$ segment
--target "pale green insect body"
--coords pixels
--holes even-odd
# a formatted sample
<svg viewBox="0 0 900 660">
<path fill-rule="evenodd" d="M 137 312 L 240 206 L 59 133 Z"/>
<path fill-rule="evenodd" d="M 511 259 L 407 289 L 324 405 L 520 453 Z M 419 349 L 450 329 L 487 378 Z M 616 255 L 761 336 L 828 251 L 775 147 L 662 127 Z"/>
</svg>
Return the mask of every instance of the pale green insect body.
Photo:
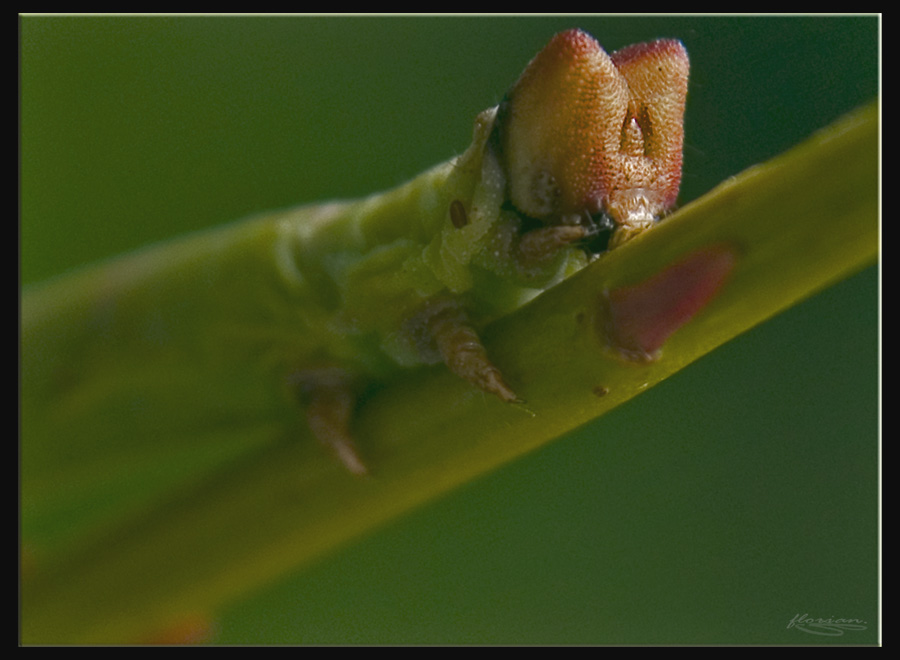
<svg viewBox="0 0 900 660">
<path fill-rule="evenodd" d="M 515 263 L 511 240 L 521 222 L 515 213 L 501 208 L 507 183 L 488 145 L 494 109 L 479 115 L 472 145 L 464 154 L 391 191 L 361 200 L 304 207 L 268 214 L 145 249 L 24 292 L 22 310 L 23 504 L 51 517 L 62 515 L 89 490 L 100 498 L 93 515 L 126 508 L 136 491 L 165 490 L 184 475 L 224 463 L 297 423 L 298 412 L 289 387 L 295 375 L 309 369 L 338 367 L 363 381 L 385 377 L 397 369 L 440 360 L 436 350 L 422 341 L 420 318 L 437 302 L 453 300 L 476 324 L 510 310 L 586 263 L 583 251 L 573 247 L 524 272 Z M 450 210 L 452 204 L 465 208 L 466 224 L 455 227 Z M 175 471 L 160 469 L 156 457 L 178 457 Z M 28 517 L 25 524 L 41 526 L 40 518 Z"/>
<path fill-rule="evenodd" d="M 588 263 L 582 243 L 593 241 L 611 223 L 616 226 L 610 247 L 631 239 L 673 203 L 680 178 L 683 107 L 687 86 L 687 55 L 680 43 L 666 39 L 607 55 L 593 38 L 575 29 L 557 35 L 531 63 L 500 105 L 477 116 L 472 144 L 462 155 L 393 190 L 358 201 L 310 206 L 269 214 L 143 250 L 25 292 L 22 301 L 22 464 L 23 532 L 33 540 L 60 532 L 86 499 L 82 526 L 110 517 L 241 456 L 255 445 L 302 434 L 303 422 L 355 474 L 369 471 L 353 444 L 350 423 L 355 389 L 404 368 L 439 362 L 476 387 L 509 403 L 519 399 L 478 338 L 481 324 L 509 312 Z"/>
<path fill-rule="evenodd" d="M 295 210 L 267 217 L 278 226 L 280 237 L 274 249 L 280 279 L 302 299 L 302 308 L 316 311 L 306 314 L 307 333 L 319 342 L 322 362 L 334 358 L 377 374 L 388 357 L 390 366 L 411 366 L 431 361 L 415 343 L 409 324 L 436 298 L 452 297 L 468 310 L 475 323 L 511 310 L 586 263 L 584 252 L 574 247 L 559 252 L 554 258 L 525 271 L 516 262 L 515 245 L 505 237 L 517 234 L 520 220 L 514 212 L 502 209 L 506 181 L 487 145 L 495 112 L 491 109 L 479 116 L 472 145 L 464 155 L 429 171 L 397 189 L 352 203 Z M 454 205 L 465 207 L 467 221 L 462 227 L 454 224 L 450 208 Z M 302 355 L 297 363 L 309 362 L 310 356 Z"/>
</svg>

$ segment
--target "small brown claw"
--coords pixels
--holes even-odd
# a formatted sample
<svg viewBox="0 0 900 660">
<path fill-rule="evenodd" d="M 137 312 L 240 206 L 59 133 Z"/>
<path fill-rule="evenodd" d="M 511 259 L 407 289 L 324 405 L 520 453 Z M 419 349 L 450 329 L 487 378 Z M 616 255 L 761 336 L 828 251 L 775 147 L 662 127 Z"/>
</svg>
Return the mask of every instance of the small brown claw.
<svg viewBox="0 0 900 660">
<path fill-rule="evenodd" d="M 351 473 L 361 476 L 368 474 L 368 470 L 359 455 L 350 433 L 349 426 L 355 402 L 355 397 L 350 376 L 343 370 L 336 368 L 322 368 L 306 370 L 292 376 L 291 380 L 297 387 L 297 391 L 306 409 L 307 424 L 317 440 L 330 449 Z"/>
<path fill-rule="evenodd" d="M 428 318 L 427 327 L 444 362 L 451 372 L 473 384 L 483 391 L 493 394 L 506 402 L 516 402 L 520 400 L 504 381 L 500 370 L 489 360 L 486 350 L 476 332 L 471 326 L 465 313 L 460 307 L 451 304 Z"/>
</svg>

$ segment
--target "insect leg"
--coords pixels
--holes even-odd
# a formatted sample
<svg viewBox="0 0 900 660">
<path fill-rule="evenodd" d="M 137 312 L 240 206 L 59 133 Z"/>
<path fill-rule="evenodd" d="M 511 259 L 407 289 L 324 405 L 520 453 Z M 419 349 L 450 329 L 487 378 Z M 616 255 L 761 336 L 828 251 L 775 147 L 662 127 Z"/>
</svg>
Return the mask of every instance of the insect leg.
<svg viewBox="0 0 900 660">
<path fill-rule="evenodd" d="M 501 372 L 489 359 L 486 350 L 476 332 L 471 326 L 464 310 L 458 305 L 446 305 L 426 319 L 426 327 L 442 358 L 450 371 L 473 384 L 484 391 L 498 396 L 503 401 L 512 402 L 520 400 L 504 381 Z"/>
<path fill-rule="evenodd" d="M 546 260 L 554 257 L 560 249 L 580 240 L 587 236 L 587 230 L 581 225 L 557 225 L 534 229 L 524 234 L 520 239 L 516 256 L 520 266 L 527 268 L 538 266 Z"/>
<path fill-rule="evenodd" d="M 368 471 L 359 455 L 349 430 L 349 424 L 356 399 L 353 386 L 353 380 L 346 371 L 338 368 L 321 368 L 306 370 L 292 375 L 290 380 L 296 387 L 301 403 L 305 405 L 307 423 L 314 436 L 334 454 L 352 474 L 365 475 Z"/>
</svg>

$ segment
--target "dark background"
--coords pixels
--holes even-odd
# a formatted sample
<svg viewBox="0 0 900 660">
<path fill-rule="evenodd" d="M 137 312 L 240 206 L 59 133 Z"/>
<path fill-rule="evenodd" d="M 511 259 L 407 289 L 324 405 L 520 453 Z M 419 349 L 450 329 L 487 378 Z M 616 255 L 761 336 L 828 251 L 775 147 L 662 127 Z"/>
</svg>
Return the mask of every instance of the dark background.
<svg viewBox="0 0 900 660">
<path fill-rule="evenodd" d="M 222 613 L 217 640 L 231 643 L 766 643 L 770 644 L 873 643 L 878 635 L 878 272 L 872 267 L 732 342 L 600 420 L 354 544 Z M 688 202 L 744 168 L 774 156 L 878 93 L 880 30 L 876 17 L 534 17 L 375 18 L 245 17 L 28 17 L 20 17 L 21 169 L 21 280 L 25 284 L 167 237 L 228 222 L 250 213 L 331 198 L 350 198 L 390 187 L 467 147 L 475 113 L 497 102 L 528 61 L 557 30 L 580 26 L 610 50 L 660 36 L 681 38 L 692 59 L 681 201 Z M 796 614 L 863 619 L 869 629 L 830 639 L 786 628 Z"/>
</svg>

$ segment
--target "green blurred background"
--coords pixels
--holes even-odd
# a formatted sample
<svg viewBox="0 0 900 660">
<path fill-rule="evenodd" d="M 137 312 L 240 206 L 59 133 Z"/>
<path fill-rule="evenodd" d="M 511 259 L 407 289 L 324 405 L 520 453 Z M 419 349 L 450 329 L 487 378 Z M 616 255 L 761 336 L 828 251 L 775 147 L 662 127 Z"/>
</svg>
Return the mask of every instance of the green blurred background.
<svg viewBox="0 0 900 660">
<path fill-rule="evenodd" d="M 593 424 L 373 534 L 221 613 L 216 641 L 224 643 L 475 643 L 538 644 L 669 643 L 870 644 L 878 639 L 878 274 L 874 266 L 750 332 Z M 228 222 L 250 213 L 331 198 L 349 198 L 390 187 L 466 148 L 476 112 L 494 104 L 553 33 L 576 25 L 593 34 L 609 50 L 656 37 L 680 37 L 692 57 L 681 202 L 695 199 L 729 176 L 779 153 L 856 106 L 878 96 L 880 23 L 876 17 L 750 18 L 640 17 L 354 17 L 56 17 L 20 16 L 21 168 L 21 280 L 23 285 L 167 237 Z M 795 615 L 864 619 L 868 629 L 830 638 L 787 628 Z"/>
</svg>

